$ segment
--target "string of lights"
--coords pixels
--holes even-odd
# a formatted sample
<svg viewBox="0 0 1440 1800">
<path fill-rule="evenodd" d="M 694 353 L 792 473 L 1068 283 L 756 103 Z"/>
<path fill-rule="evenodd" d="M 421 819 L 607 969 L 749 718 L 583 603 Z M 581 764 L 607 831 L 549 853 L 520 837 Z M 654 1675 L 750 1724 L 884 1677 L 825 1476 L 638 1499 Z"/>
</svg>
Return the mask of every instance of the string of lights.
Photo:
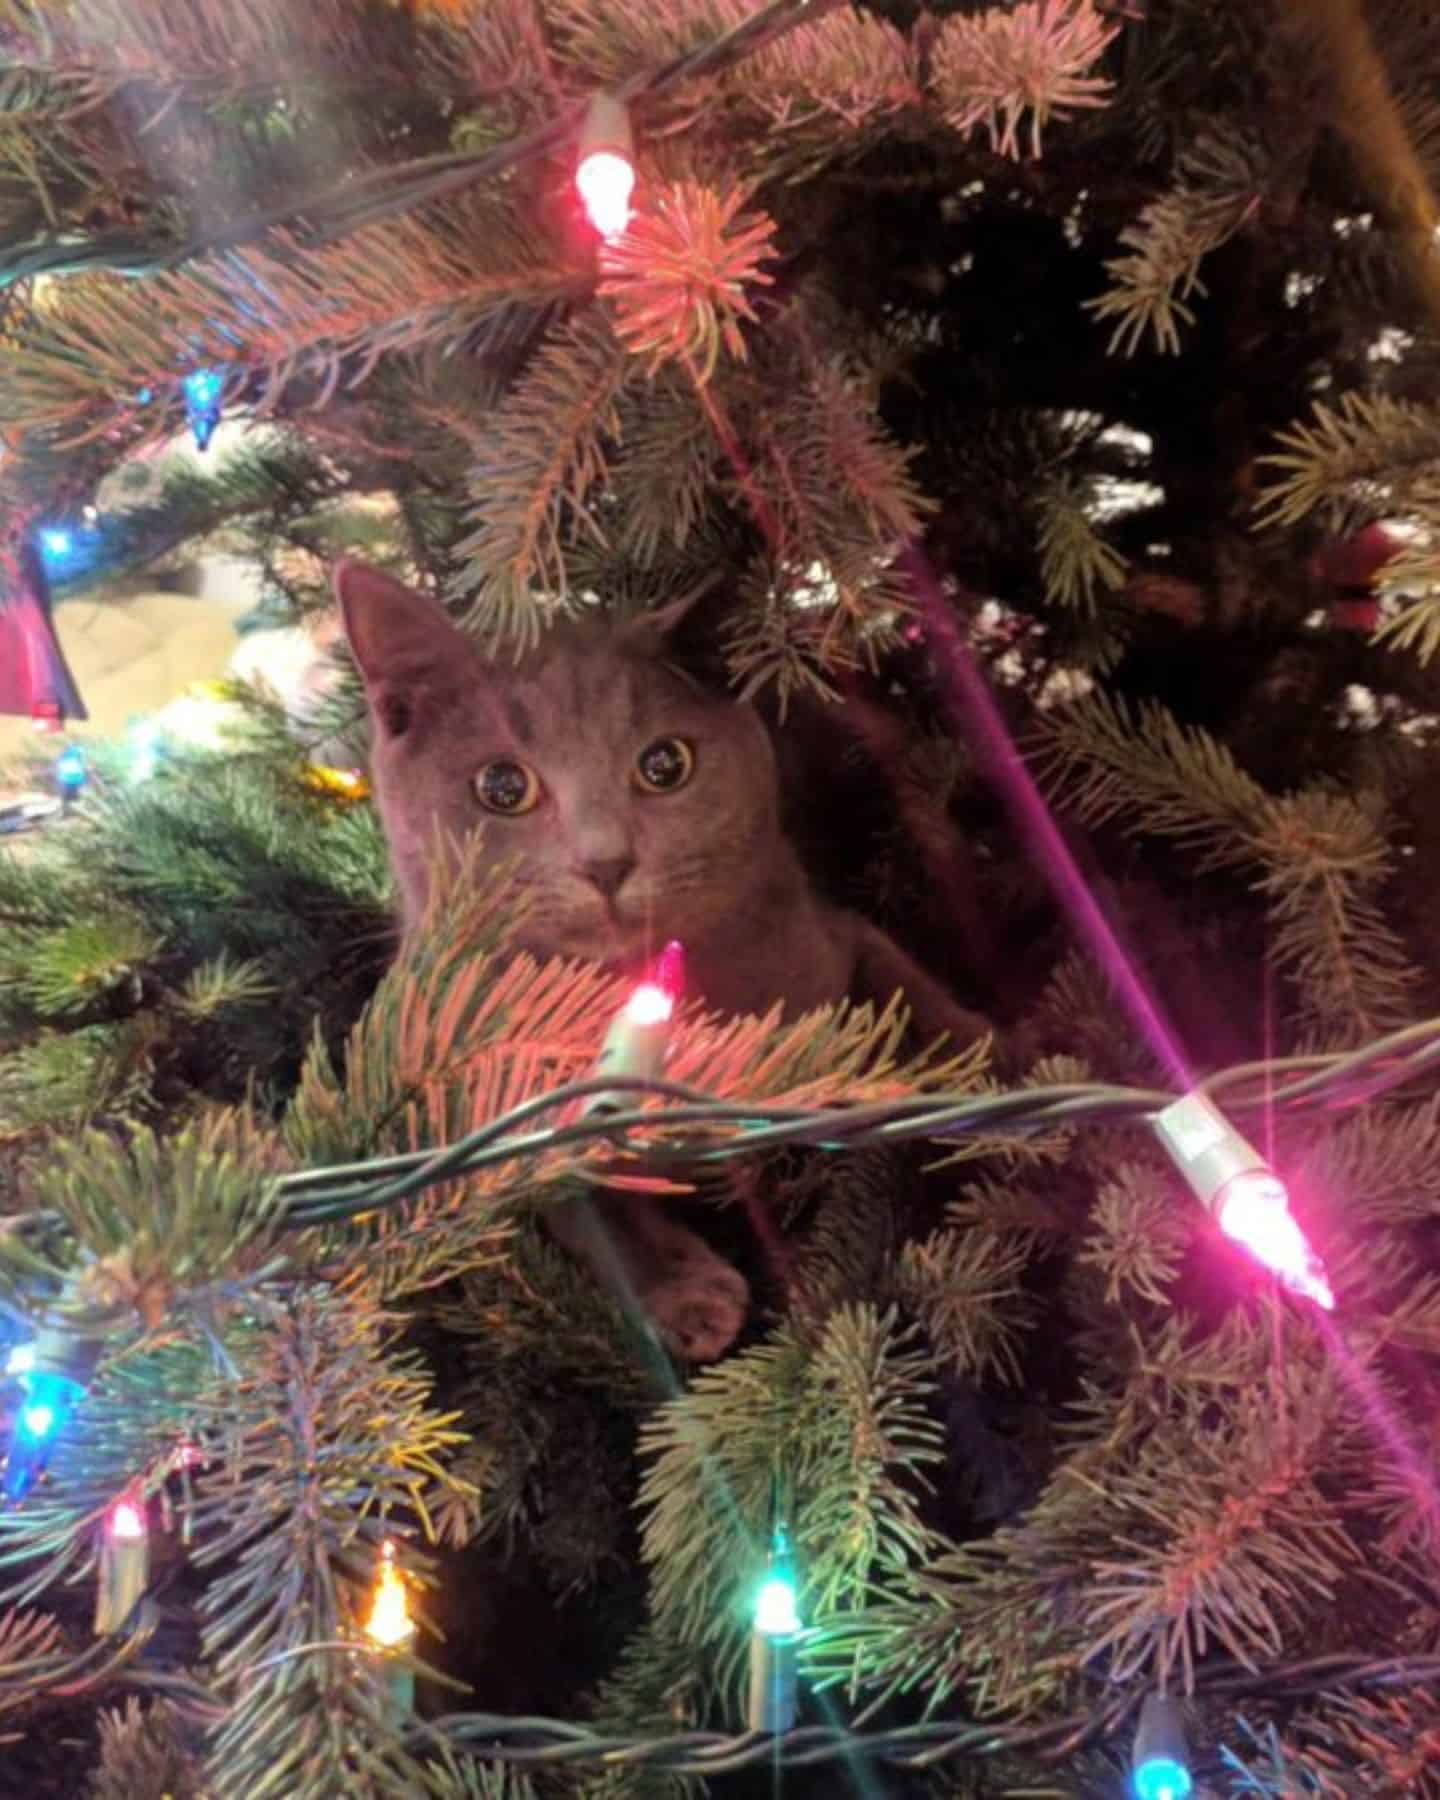
<svg viewBox="0 0 1440 1800">
<path fill-rule="evenodd" d="M 643 1155 L 649 1167 L 724 1161 L 793 1143 L 829 1152 L 914 1139 L 946 1143 L 989 1138 L 1021 1138 L 1081 1124 L 1153 1126 L 1182 1097 L 1172 1092 L 1102 1084 L 1054 1084 L 1000 1092 L 909 1095 L 861 1105 L 795 1108 L 720 1099 L 653 1074 L 595 1074 L 536 1097 L 437 1152 L 421 1151 L 287 1175 L 278 1182 L 287 1225 L 300 1228 L 350 1219 L 403 1204 L 430 1187 L 514 1161 L 600 1146 Z M 1198 1085 L 1196 1092 L 1232 1112 L 1334 1110 L 1362 1105 L 1431 1073 L 1440 1061 L 1439 1017 L 1404 1029 L 1355 1050 L 1245 1064 L 1218 1072 Z M 574 1109 L 600 1093 L 635 1097 L 632 1108 L 598 1110 L 538 1129 L 526 1129 L 547 1114 Z"/>
<path fill-rule="evenodd" d="M 309 244 L 327 244 L 366 225 L 434 203 L 466 187 L 554 153 L 578 135 L 589 102 L 581 99 L 533 130 L 482 152 L 451 153 L 394 164 L 236 219 L 225 228 L 176 243 L 158 243 L 137 233 L 106 233 L 82 242 L 48 237 L 13 247 L 0 261 L 0 290 L 18 282 L 110 271 L 134 278 L 170 271 L 200 257 L 240 247 L 279 227 L 295 227 Z M 708 42 L 618 86 L 613 97 L 624 105 L 651 102 L 684 85 L 736 65 L 799 25 L 813 23 L 839 7 L 841 0 L 773 0 L 737 25 Z"/>
<path fill-rule="evenodd" d="M 864 1757 L 919 1772 L 947 1762 L 1023 1752 L 1056 1762 L 1125 1729 L 1143 1704 L 1144 1695 L 1131 1692 L 1107 1704 L 1040 1723 L 1010 1723 L 938 1718 L 894 1728 L 859 1731 L 836 1725 L 802 1726 L 777 1734 L 754 1730 L 735 1735 L 693 1730 L 662 1737 L 606 1734 L 562 1720 L 483 1713 L 455 1713 L 416 1726 L 409 1740 L 416 1749 L 440 1739 L 483 1760 L 530 1767 L 587 1764 L 661 1769 L 673 1774 L 718 1775 L 758 1765 L 791 1768 Z M 1199 1674 L 1193 1697 L 1238 1700 L 1250 1695 L 1299 1699 L 1339 1689 L 1421 1687 L 1440 1679 L 1440 1655 L 1378 1660 L 1335 1655 L 1254 1671 L 1232 1666 Z"/>
</svg>

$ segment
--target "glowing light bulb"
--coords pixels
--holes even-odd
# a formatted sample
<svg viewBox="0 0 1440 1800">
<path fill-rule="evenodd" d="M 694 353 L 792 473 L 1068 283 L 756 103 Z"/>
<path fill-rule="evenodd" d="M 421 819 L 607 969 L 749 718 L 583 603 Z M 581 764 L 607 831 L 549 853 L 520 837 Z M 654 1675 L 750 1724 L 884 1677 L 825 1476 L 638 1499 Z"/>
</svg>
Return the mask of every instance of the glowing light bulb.
<svg viewBox="0 0 1440 1800">
<path fill-rule="evenodd" d="M 126 1540 L 136 1540 L 146 1536 L 148 1527 L 144 1512 L 137 1504 L 129 1500 L 120 1500 L 110 1510 L 107 1523 L 110 1536 L 115 1539 Z"/>
<path fill-rule="evenodd" d="M 22 1499 L 45 1469 L 55 1440 L 86 1391 L 81 1384 L 68 1377 L 48 1370 L 34 1370 L 23 1377 L 27 1398 L 18 1412 L 3 1475 L 3 1494 L 9 1501 Z"/>
<path fill-rule="evenodd" d="M 782 1524 L 775 1528 L 767 1573 L 757 1593 L 754 1612 L 754 1629 L 769 1637 L 789 1637 L 801 1631 L 802 1625 L 798 1610 L 796 1579 L 792 1552 L 787 1530 Z"/>
<path fill-rule="evenodd" d="M 87 778 L 87 767 L 83 751 L 77 745 L 70 745 L 60 753 L 55 765 L 55 774 L 58 785 L 66 795 L 74 795 L 84 786 Z"/>
<path fill-rule="evenodd" d="M 1136 1800 L 1187 1800 L 1193 1790 L 1193 1781 L 1188 1766 L 1183 1714 L 1177 1699 L 1151 1691 L 1142 1705 L 1132 1756 L 1133 1785 Z"/>
<path fill-rule="evenodd" d="M 182 385 L 188 421 L 198 449 L 203 452 L 207 447 L 222 416 L 221 400 L 224 382 L 223 373 L 214 369 L 198 369 L 184 377 Z"/>
<path fill-rule="evenodd" d="M 657 1025 L 669 1021 L 683 992 L 684 972 L 684 953 L 680 942 L 672 940 L 657 959 L 650 977 L 633 991 L 626 1005 L 624 1016 L 630 1023 L 643 1026 Z"/>
<path fill-rule="evenodd" d="M 683 996 L 685 974 L 683 945 L 677 940 L 671 940 L 666 945 L 656 963 L 652 978 L 656 985 L 677 1002 Z"/>
<path fill-rule="evenodd" d="M 1134 1784 L 1137 1800 L 1186 1800 L 1193 1792 L 1193 1782 L 1187 1767 L 1167 1757 L 1159 1757 L 1144 1762 L 1134 1772 Z"/>
<path fill-rule="evenodd" d="M 748 1720 L 750 1730 L 774 1735 L 789 1731 L 796 1721 L 798 1705 L 798 1647 L 803 1627 L 797 1603 L 797 1589 L 792 1552 L 786 1528 L 779 1523 L 774 1531 L 768 1569 L 756 1594 L 751 1638 Z"/>
<path fill-rule="evenodd" d="M 1274 1174 L 1256 1170 L 1234 1176 L 1217 1195 L 1214 1205 L 1216 1217 L 1222 1231 L 1245 1249 L 1292 1291 L 1308 1297 L 1328 1311 L 1336 1304 L 1320 1260 L 1291 1213 L 1286 1189 Z"/>
<path fill-rule="evenodd" d="M 26 1406 L 21 1412 L 21 1422 L 24 1429 L 29 1435 L 37 1439 L 43 1439 L 50 1435 L 55 1423 L 55 1409 L 47 1403 L 37 1402 Z"/>
<path fill-rule="evenodd" d="M 46 530 L 42 535 L 42 546 L 46 553 L 53 556 L 64 556 L 70 551 L 72 540 L 70 534 L 66 531 L 58 529 Z"/>
<path fill-rule="evenodd" d="M 635 170 L 627 157 L 613 150 L 590 151 L 581 161 L 576 172 L 576 185 L 590 221 L 601 236 L 609 239 L 624 234 L 631 214 L 630 201 L 636 181 Z"/>
<path fill-rule="evenodd" d="M 766 1578 L 756 1597 L 754 1624 L 756 1630 L 768 1636 L 790 1636 L 802 1630 L 793 1580 L 778 1574 Z"/>
<path fill-rule="evenodd" d="M 396 1566 L 393 1545 L 388 1540 L 382 1545 L 380 1569 L 369 1615 L 364 1624 L 365 1633 L 372 1643 L 381 1648 L 394 1648 L 404 1643 L 414 1634 L 415 1626 L 409 1616 L 405 1586 Z"/>
<path fill-rule="evenodd" d="M 24 1375 L 34 1368 L 35 1349 L 33 1344 L 19 1344 L 12 1347 L 7 1357 L 6 1366 L 7 1373 L 14 1375 Z"/>
<path fill-rule="evenodd" d="M 655 1025 L 666 1021 L 672 1016 L 674 1004 L 672 997 L 659 987 L 650 983 L 645 983 L 635 989 L 626 1005 L 626 1017 L 633 1023 L 640 1025 Z"/>
<path fill-rule="evenodd" d="M 1155 1114 L 1153 1121 L 1159 1140 L 1192 1189 L 1225 1233 L 1290 1289 L 1328 1310 L 1336 1304 L 1323 1264 L 1290 1211 L 1286 1188 L 1261 1155 L 1243 1138 L 1207 1096 L 1193 1092 Z"/>
<path fill-rule="evenodd" d="M 131 755 L 129 765 L 129 778 L 136 783 L 146 781 L 153 777 L 159 766 L 162 743 L 162 730 L 154 720 L 146 720 L 135 726 L 130 737 Z"/>
</svg>

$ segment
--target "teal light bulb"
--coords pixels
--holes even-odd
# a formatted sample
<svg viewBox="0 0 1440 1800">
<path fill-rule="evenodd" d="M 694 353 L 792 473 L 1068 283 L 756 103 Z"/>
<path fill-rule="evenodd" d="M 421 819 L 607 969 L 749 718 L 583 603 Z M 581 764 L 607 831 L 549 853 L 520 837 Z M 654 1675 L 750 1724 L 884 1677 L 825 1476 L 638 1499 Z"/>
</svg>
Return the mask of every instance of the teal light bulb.
<svg viewBox="0 0 1440 1800">
<path fill-rule="evenodd" d="M 1162 1756 L 1149 1759 L 1135 1768 L 1134 1783 L 1137 1800 L 1187 1800 L 1193 1790 L 1193 1779 L 1185 1765 L 1169 1757 Z"/>
<path fill-rule="evenodd" d="M 802 1629 L 794 1583 L 788 1576 L 780 1573 L 771 1573 L 762 1584 L 756 1599 L 754 1622 L 755 1629 L 766 1636 L 776 1637 L 791 1636 Z"/>
</svg>

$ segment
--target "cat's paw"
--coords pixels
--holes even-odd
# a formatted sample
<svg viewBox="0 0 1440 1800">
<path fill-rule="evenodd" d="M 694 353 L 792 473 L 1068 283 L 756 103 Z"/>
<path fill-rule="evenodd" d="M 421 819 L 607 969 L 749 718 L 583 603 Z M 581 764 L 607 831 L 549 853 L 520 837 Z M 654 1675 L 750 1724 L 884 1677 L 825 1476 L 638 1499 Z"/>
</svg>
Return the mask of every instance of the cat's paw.
<svg viewBox="0 0 1440 1800">
<path fill-rule="evenodd" d="M 750 1295 L 747 1283 L 739 1271 L 707 1249 L 676 1264 L 663 1280 L 643 1294 L 643 1305 L 669 1351 L 681 1360 L 700 1363 L 715 1360 L 727 1351 L 742 1329 L 749 1311 Z"/>
</svg>

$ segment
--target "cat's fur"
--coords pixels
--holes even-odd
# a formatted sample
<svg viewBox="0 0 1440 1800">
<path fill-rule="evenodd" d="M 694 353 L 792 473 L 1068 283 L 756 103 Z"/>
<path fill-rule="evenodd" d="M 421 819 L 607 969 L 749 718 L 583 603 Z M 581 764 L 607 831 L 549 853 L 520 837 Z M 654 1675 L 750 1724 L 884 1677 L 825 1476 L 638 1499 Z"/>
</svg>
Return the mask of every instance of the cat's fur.
<svg viewBox="0 0 1440 1800">
<path fill-rule="evenodd" d="M 876 926 L 819 898 L 782 830 L 775 758 L 765 727 L 749 707 L 696 683 L 664 660 L 666 634 L 675 622 L 661 614 L 624 626 L 596 618 L 559 624 L 519 665 L 489 661 L 431 600 L 365 565 L 346 561 L 336 571 L 335 586 L 350 647 L 365 683 L 371 718 L 371 776 L 408 922 L 422 913 L 437 835 L 456 840 L 485 824 L 485 854 L 515 863 L 529 900 L 519 940 L 533 952 L 585 958 L 636 971 L 673 936 L 684 943 L 687 991 L 726 1012 L 765 1012 L 779 999 L 790 1015 L 848 996 L 885 1002 L 902 989 L 922 1036 L 971 1041 L 986 1024 L 958 1007 Z M 717 1355 L 743 1320 L 744 1302 L 732 1286 L 729 1299 L 740 1308 L 727 1337 L 722 1317 L 677 1328 L 656 1293 L 679 1279 L 682 1246 L 655 1207 L 634 1209 L 632 1282 L 670 1341 L 691 1356 Z M 498 756 L 527 763 L 543 784 L 541 804 L 521 818 L 484 812 L 471 785 L 477 770 Z M 664 736 L 684 738 L 695 750 L 694 772 L 685 787 L 659 794 L 638 791 L 632 778 L 637 753 Z"/>
</svg>

